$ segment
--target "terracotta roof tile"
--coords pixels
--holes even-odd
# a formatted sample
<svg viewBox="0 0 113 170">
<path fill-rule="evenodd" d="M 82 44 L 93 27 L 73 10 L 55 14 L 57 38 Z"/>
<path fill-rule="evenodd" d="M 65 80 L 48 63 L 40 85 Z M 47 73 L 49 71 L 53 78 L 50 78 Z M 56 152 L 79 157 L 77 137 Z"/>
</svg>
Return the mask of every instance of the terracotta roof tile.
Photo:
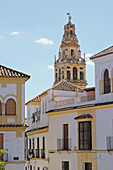
<svg viewBox="0 0 113 170">
<path fill-rule="evenodd" d="M 30 76 L 21 72 L 14 70 L 4 66 L 0 65 L 0 77 L 8 77 L 13 78 L 11 77 L 16 78 L 30 78 Z"/>
<path fill-rule="evenodd" d="M 110 54 L 112 54 L 113 52 L 113 46 L 110 47 L 96 54 L 91 57 L 90 58 L 90 59 L 94 59 L 100 57 Z"/>
<path fill-rule="evenodd" d="M 56 90 L 69 91 L 74 91 L 78 88 L 76 86 L 71 83 L 70 83 L 65 80 L 63 80 L 53 86 L 52 87 L 51 89 Z M 81 91 L 80 87 L 79 90 L 80 91 Z"/>
</svg>

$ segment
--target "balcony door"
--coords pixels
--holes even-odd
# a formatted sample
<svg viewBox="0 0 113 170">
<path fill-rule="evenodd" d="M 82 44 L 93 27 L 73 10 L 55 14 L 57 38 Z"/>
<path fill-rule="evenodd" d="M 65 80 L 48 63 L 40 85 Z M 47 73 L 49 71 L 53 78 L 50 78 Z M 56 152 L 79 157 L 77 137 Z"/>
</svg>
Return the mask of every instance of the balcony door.
<svg viewBox="0 0 113 170">
<path fill-rule="evenodd" d="M 0 149 L 3 149 L 3 134 L 0 134 Z"/>
<path fill-rule="evenodd" d="M 3 134 L 0 134 L 0 149 L 3 149 Z M 0 156 L 0 160 L 4 159 L 3 158 L 3 156 Z"/>
<path fill-rule="evenodd" d="M 69 170 L 69 162 L 67 161 L 63 161 L 62 164 L 62 170 Z"/>
<path fill-rule="evenodd" d="M 68 150 L 68 124 L 64 124 L 63 127 L 63 140 L 64 146 L 64 150 Z"/>
</svg>

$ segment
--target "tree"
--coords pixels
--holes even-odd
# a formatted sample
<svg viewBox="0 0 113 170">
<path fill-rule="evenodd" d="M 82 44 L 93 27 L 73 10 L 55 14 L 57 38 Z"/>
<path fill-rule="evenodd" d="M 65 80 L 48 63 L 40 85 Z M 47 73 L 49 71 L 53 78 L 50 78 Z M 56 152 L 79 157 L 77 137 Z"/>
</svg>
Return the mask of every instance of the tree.
<svg viewBox="0 0 113 170">
<path fill-rule="evenodd" d="M 8 153 L 6 150 L 1 149 L 0 152 L 0 170 L 4 169 L 2 168 L 4 164 L 3 160 L 2 162 L 3 154 Z"/>
</svg>

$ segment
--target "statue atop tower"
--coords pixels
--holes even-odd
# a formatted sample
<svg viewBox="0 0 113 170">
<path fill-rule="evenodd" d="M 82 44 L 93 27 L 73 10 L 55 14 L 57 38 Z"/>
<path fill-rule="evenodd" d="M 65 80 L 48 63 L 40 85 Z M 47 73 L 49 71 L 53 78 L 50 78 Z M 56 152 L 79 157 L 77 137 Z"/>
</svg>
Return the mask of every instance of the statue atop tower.
<svg viewBox="0 0 113 170">
<path fill-rule="evenodd" d="M 55 80 L 54 84 L 55 84 L 64 79 L 65 80 L 73 84 L 82 89 L 86 88 L 87 83 L 86 78 L 86 64 L 85 59 L 81 57 L 80 44 L 79 46 L 77 36 L 75 33 L 75 25 L 71 23 L 71 18 L 70 13 L 67 13 L 68 16 L 69 14 L 68 22 L 64 27 L 64 33 L 62 41 L 60 47 L 59 52 L 58 56 L 59 54 L 57 61 L 56 59 L 54 64 L 55 74 Z"/>
</svg>

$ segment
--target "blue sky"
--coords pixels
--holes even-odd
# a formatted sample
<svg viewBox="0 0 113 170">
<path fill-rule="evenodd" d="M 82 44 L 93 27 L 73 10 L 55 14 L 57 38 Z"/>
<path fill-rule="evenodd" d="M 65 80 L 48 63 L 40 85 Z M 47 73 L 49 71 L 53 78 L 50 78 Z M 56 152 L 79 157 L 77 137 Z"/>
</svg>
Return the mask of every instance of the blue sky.
<svg viewBox="0 0 113 170">
<path fill-rule="evenodd" d="M 113 45 L 113 9 L 112 11 L 113 4 L 113 0 L 102 1 L 104 0 L 98 0 L 93 1 L 89 0 L 69 0 L 59 0 L 55 1 L 51 0 L 12 0 L 0 0 L 0 64 L 26 73 L 32 76 L 31 77 L 26 84 L 26 102 L 40 93 L 45 90 L 52 86 L 54 81 L 54 72 L 52 68 L 51 70 L 51 65 L 53 65 L 54 55 L 58 56 L 58 52 L 60 44 L 62 39 L 63 33 L 63 27 L 68 22 L 66 14 L 70 9 L 72 18 L 72 23 L 74 23 L 76 28 L 76 32 L 79 42 L 81 48 L 82 56 L 85 52 L 87 57 L 90 54 L 94 54 L 112 45 Z M 88 87 L 94 86 L 94 66 L 88 62 L 87 68 L 86 72 L 87 72 Z"/>
</svg>

